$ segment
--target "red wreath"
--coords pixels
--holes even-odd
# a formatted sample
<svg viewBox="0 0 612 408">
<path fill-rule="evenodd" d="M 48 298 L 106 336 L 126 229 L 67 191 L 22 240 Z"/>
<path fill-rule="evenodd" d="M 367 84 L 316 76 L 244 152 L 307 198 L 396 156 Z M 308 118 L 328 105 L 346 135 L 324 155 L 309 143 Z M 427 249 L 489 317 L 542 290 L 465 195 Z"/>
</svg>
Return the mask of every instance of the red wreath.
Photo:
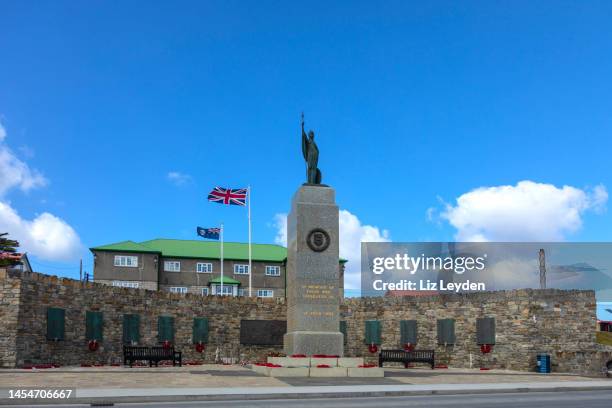
<svg viewBox="0 0 612 408">
<path fill-rule="evenodd" d="M 488 354 L 489 353 L 492 351 L 492 346 L 488 344 L 482 344 L 480 348 L 482 353 L 484 354 Z"/>
<path fill-rule="evenodd" d="M 170 341 L 166 340 L 163 343 L 163 347 L 164 349 L 168 349 L 172 346 L 171 345 Z"/>
<path fill-rule="evenodd" d="M 197 342 L 195 346 L 195 350 L 199 353 L 202 353 L 204 351 L 205 347 L 205 345 L 201 342 Z"/>
<path fill-rule="evenodd" d="M 97 340 L 90 340 L 88 343 L 88 349 L 93 352 L 94 351 L 96 351 L 99 347 L 99 342 L 98 344 Z"/>
<path fill-rule="evenodd" d="M 378 351 L 378 347 L 377 345 L 372 343 L 372 344 L 368 346 L 368 351 L 371 353 L 376 353 Z"/>
<path fill-rule="evenodd" d="M 415 346 L 411 343 L 405 343 L 403 347 L 404 349 L 404 351 L 410 352 L 414 350 L 415 348 Z"/>
</svg>

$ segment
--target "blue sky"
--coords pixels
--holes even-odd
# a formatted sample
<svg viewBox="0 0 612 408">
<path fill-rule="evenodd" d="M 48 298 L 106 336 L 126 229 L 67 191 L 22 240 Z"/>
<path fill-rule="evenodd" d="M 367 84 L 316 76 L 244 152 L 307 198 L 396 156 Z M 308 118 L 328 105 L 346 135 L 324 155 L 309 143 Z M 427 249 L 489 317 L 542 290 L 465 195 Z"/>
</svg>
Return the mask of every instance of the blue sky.
<svg viewBox="0 0 612 408">
<path fill-rule="evenodd" d="M 0 121 L 6 137 L 0 139 L 6 162 L 0 165 L 0 227 L 13 228 L 32 254 L 36 270 L 78 277 L 78 258 L 83 256 L 86 270 L 92 270 L 88 247 L 130 239 L 137 241 L 161 237 L 194 239 L 196 225 L 212 226 L 224 220 L 227 240 L 246 241 L 246 211 L 207 203 L 204 196 L 215 185 L 253 188 L 253 233 L 255 242 L 275 242 L 277 215 L 288 211 L 290 197 L 306 176 L 300 150 L 299 114 L 304 110 L 307 127 L 315 130 L 324 182 L 334 187 L 344 215 L 347 242 L 368 238 L 402 241 L 470 239 L 609 241 L 612 219 L 606 208 L 612 173 L 609 169 L 612 127 L 612 31 L 609 26 L 612 4 L 604 1 L 572 2 L 309 2 L 156 2 L 116 1 L 26 2 L 5 2 L 0 15 Z M 71 228 L 75 235 L 67 249 L 54 239 L 40 243 L 48 228 L 54 233 Z M 354 255 L 355 243 L 344 249 Z M 186 177 L 168 178 L 173 171 Z"/>
</svg>

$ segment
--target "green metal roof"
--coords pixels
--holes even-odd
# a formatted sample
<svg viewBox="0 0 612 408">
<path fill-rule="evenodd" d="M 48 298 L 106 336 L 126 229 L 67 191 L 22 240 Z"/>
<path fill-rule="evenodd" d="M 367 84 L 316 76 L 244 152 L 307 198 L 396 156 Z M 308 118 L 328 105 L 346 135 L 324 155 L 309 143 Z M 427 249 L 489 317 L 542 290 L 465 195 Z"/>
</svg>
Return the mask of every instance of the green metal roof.
<svg viewBox="0 0 612 408">
<path fill-rule="evenodd" d="M 110 251 L 133 252 L 160 253 L 160 251 L 151 248 L 129 240 L 117 243 L 91 248 L 91 250 Z"/>
<path fill-rule="evenodd" d="M 102 246 L 90 248 L 94 251 L 137 252 L 147 252 L 160 253 L 165 257 L 188 258 L 199 258 L 220 259 L 220 243 L 211 241 L 186 240 L 166 239 L 155 239 L 138 243 L 128 241 Z M 283 262 L 287 256 L 287 252 L 286 248 L 279 245 L 265 244 L 252 244 L 252 260 L 257 261 L 264 261 Z M 223 247 L 224 251 L 224 258 L 234 260 L 248 260 L 248 243 L 225 242 Z"/>
<path fill-rule="evenodd" d="M 190 240 L 166 239 L 155 239 L 138 243 L 131 241 L 127 241 L 101 246 L 90 248 L 91 251 L 137 252 L 143 253 L 158 253 L 165 257 L 184 258 L 215 259 L 220 259 L 220 242 L 216 241 Z M 287 249 L 283 246 L 271 244 L 252 244 L 252 261 L 284 262 L 287 257 Z M 248 260 L 248 243 L 224 242 L 224 259 L 233 260 Z M 340 263 L 348 262 L 344 259 L 340 259 Z"/>
<path fill-rule="evenodd" d="M 236 284 L 240 285 L 241 283 L 240 281 L 230 278 L 226 276 L 223 276 L 223 284 Z M 221 282 L 221 277 L 217 277 L 210 280 L 209 281 L 209 285 L 212 284 L 220 284 Z"/>
</svg>

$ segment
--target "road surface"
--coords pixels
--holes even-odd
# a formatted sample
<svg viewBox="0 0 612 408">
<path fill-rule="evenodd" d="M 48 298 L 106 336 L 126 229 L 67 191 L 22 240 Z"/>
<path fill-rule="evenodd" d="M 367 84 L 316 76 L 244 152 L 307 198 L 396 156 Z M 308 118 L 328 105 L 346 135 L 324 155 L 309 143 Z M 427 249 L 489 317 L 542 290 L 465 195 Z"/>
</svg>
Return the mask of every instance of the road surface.
<svg viewBox="0 0 612 408">
<path fill-rule="evenodd" d="M 458 408 L 465 407 L 526 408 L 562 408 L 566 407 L 589 408 L 600 408 L 612 406 L 612 390 L 599 391 L 543 392 L 512 393 L 461 395 L 432 395 L 422 396 L 341 398 L 301 399 L 292 399 L 233 401 L 141 403 L 115 404 L 114 407 L 131 408 L 149 407 L 154 408 L 210 408 L 214 407 L 225 408 L 282 408 L 286 407 L 303 408 L 364 408 L 374 407 L 378 408 L 433 407 L 449 407 Z M 89 405 L 46 405 L 46 407 L 63 408 L 90 407 Z"/>
</svg>

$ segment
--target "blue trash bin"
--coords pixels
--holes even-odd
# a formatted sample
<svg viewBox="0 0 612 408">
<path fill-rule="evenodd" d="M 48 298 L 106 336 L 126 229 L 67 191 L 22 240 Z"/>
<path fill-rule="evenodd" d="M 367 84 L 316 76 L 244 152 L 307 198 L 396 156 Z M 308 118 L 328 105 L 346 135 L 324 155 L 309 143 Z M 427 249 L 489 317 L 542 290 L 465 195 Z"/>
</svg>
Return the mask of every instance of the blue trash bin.
<svg viewBox="0 0 612 408">
<path fill-rule="evenodd" d="M 537 372 L 542 373 L 550 373 L 551 371 L 551 357 L 549 354 L 541 353 L 537 355 Z"/>
</svg>

